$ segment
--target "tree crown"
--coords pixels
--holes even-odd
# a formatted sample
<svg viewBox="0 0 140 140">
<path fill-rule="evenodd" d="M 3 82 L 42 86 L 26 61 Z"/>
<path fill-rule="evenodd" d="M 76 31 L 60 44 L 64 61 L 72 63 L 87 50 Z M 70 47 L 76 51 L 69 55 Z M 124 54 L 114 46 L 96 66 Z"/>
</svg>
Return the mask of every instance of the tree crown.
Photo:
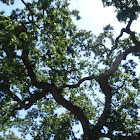
<svg viewBox="0 0 140 140">
<path fill-rule="evenodd" d="M 79 11 L 69 9 L 69 0 L 58 0 L 34 0 L 30 2 L 20 1 L 24 6 L 22 10 L 18 8 L 12 11 L 8 16 L 2 11 L 0 14 L 0 97 L 0 122 L 0 130 L 4 132 L 2 138 L 13 139 L 18 139 L 11 130 L 7 136 L 5 132 L 14 127 L 22 133 L 23 139 L 28 133 L 35 139 L 51 139 L 52 137 L 57 140 L 76 139 L 75 135 L 78 131 L 73 130 L 73 126 L 81 123 L 83 130 L 83 134 L 80 138 L 85 140 L 98 139 L 102 137 L 107 137 L 113 140 L 120 139 L 139 139 L 139 119 L 138 115 L 139 103 L 139 93 L 140 89 L 139 80 L 139 76 L 136 71 L 137 66 L 134 57 L 140 59 L 140 47 L 139 34 L 130 29 L 131 25 L 138 17 L 140 10 L 139 0 L 125 0 L 121 1 L 113 0 L 102 0 L 105 6 L 115 6 L 118 20 L 126 23 L 126 27 L 121 30 L 119 35 L 116 39 L 113 35 L 114 30 L 112 26 L 108 25 L 103 28 L 103 32 L 97 36 L 93 35 L 91 31 L 79 30 L 73 22 L 71 17 L 73 16 L 80 21 Z M 0 0 L 6 4 L 14 4 L 14 0 Z M 103 102 L 100 100 L 99 95 L 105 98 Z M 127 33 L 129 37 L 123 37 L 123 33 Z M 22 116 L 21 110 L 26 110 Z M 61 112 L 63 106 L 66 110 Z M 130 53 L 133 57 L 127 57 Z"/>
</svg>

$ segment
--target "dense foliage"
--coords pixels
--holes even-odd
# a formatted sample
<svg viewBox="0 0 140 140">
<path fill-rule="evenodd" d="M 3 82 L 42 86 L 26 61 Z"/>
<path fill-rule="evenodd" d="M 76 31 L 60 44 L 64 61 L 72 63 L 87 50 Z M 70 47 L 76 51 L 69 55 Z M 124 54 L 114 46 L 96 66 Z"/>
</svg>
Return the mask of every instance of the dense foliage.
<svg viewBox="0 0 140 140">
<path fill-rule="evenodd" d="M 105 6 L 116 6 L 117 17 L 120 22 L 125 22 L 126 26 L 120 31 L 120 35 L 115 39 L 113 35 L 113 27 L 110 25 L 105 26 L 102 33 L 97 36 L 85 30 L 78 30 L 72 20 L 73 15 L 79 21 L 80 17 L 77 10 L 69 11 L 69 0 L 33 0 L 29 2 L 21 0 L 21 4 L 23 4 L 23 9 L 18 8 L 12 11 L 10 15 L 6 15 L 2 10 L 0 14 L 0 115 L 0 139 L 4 139 L 9 140 L 13 139 L 17 140 L 24 139 L 29 133 L 34 140 L 47 140 L 52 138 L 56 140 L 78 139 L 75 135 L 80 131 L 73 128 L 81 123 L 83 129 L 83 133 L 79 139 L 89 140 L 96 140 L 107 137 L 113 140 L 136 140 L 140 139 L 140 120 L 138 110 L 140 107 L 140 79 L 136 59 L 140 59 L 140 36 L 137 32 L 131 31 L 130 27 L 134 20 L 137 20 L 140 10 L 140 5 L 139 0 L 102 0 Z M 12 130 L 16 128 L 21 132 L 22 137 L 18 138 Z M 0 0 L 6 4 L 14 4 L 14 0 Z M 122 36 L 124 32 L 129 36 Z"/>
</svg>

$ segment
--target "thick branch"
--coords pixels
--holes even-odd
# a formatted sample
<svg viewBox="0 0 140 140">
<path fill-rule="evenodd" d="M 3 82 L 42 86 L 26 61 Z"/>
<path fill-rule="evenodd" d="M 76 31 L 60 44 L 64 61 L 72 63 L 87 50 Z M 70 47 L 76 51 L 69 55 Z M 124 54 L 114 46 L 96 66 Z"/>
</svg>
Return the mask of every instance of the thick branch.
<svg viewBox="0 0 140 140">
<path fill-rule="evenodd" d="M 98 123 L 97 122 L 96 126 L 99 130 L 100 131 L 104 125 L 105 125 L 106 121 L 110 115 L 111 109 L 111 102 L 112 96 L 113 95 L 109 94 L 105 96 L 105 103 L 103 112 L 100 117 L 99 116 Z"/>
<path fill-rule="evenodd" d="M 28 72 L 28 74 L 31 79 L 32 84 L 38 88 L 41 89 L 43 89 L 47 92 L 49 92 L 52 87 L 52 85 L 46 82 L 38 82 L 36 78 L 36 76 L 34 72 L 30 61 L 28 57 L 28 50 L 25 50 L 23 49 L 21 60 L 22 58 L 24 65 L 25 65 Z"/>
<path fill-rule="evenodd" d="M 115 73 L 118 67 L 122 60 L 126 59 L 126 56 L 131 53 L 135 53 L 133 52 L 137 53 L 135 52 L 140 52 L 140 44 L 139 45 L 132 47 L 128 49 L 124 52 L 119 55 L 118 56 L 111 66 L 110 69 L 103 74 L 104 76 L 108 77 L 112 75 L 114 74 L 112 73 Z M 137 42 L 139 43 L 140 43 L 140 42 Z"/>
<path fill-rule="evenodd" d="M 22 101 L 20 100 L 18 96 L 14 95 L 13 100 L 17 102 L 19 102 L 17 103 L 21 106 L 19 108 L 21 109 L 26 108 L 26 104 Z M 17 110 L 17 109 L 16 108 L 16 110 Z"/>
<path fill-rule="evenodd" d="M 123 59 L 124 58 L 124 54 L 122 53 L 119 55 L 118 56 L 111 66 L 109 70 L 104 73 L 104 76 L 108 77 L 112 75 L 113 75 L 113 72 L 114 74 L 117 69 L 119 65 Z"/>
<path fill-rule="evenodd" d="M 80 107 L 77 106 L 72 104 L 72 103 L 68 101 L 64 98 L 63 97 L 60 90 L 56 88 L 52 88 L 51 92 L 54 98 L 58 104 L 60 104 L 67 109 L 73 114 L 75 115 L 76 118 L 77 116 L 78 121 L 79 119 L 81 123 L 83 128 L 84 134 L 84 138 L 85 136 L 84 140 L 88 139 L 90 135 L 89 121 L 88 120 L 83 111 Z"/>
<path fill-rule="evenodd" d="M 22 58 L 24 65 L 25 65 L 28 72 L 28 74 L 31 79 L 32 84 L 38 88 L 39 88 L 39 82 L 37 81 L 35 73 L 33 71 L 30 61 L 28 57 L 28 52 L 27 54 L 25 50 L 23 50 L 22 54 Z"/>
<path fill-rule="evenodd" d="M 99 116 L 98 122 L 94 128 L 92 129 L 99 133 L 100 132 L 102 128 L 105 124 L 107 120 L 110 115 L 111 111 L 111 100 L 113 95 L 112 93 L 112 89 L 108 83 L 108 78 L 101 76 L 99 81 L 100 87 L 102 90 L 102 91 L 105 95 L 105 101 L 104 110 L 100 117 Z"/>
<path fill-rule="evenodd" d="M 14 95 L 13 100 L 19 102 L 17 103 L 21 106 L 20 107 L 15 109 L 15 110 L 28 109 L 35 103 L 36 103 L 37 100 L 39 100 L 44 97 L 49 93 L 44 91 L 40 92 L 36 91 L 32 94 L 31 94 L 29 98 L 25 98 L 22 102 L 22 100 L 17 97 L 19 96 Z"/>
</svg>

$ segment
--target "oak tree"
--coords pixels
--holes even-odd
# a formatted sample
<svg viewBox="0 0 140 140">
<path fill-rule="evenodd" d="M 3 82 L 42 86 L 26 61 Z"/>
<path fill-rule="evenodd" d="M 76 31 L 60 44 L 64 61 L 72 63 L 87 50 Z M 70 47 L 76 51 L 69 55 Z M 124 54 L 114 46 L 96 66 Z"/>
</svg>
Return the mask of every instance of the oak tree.
<svg viewBox="0 0 140 140">
<path fill-rule="evenodd" d="M 0 115 L 0 122 L 1 139 L 25 139 L 26 135 L 30 134 L 33 139 L 38 140 L 46 140 L 50 139 L 59 140 L 75 139 L 94 140 L 98 140 L 106 137 L 112 140 L 136 140 L 140 139 L 140 120 L 138 110 L 140 107 L 140 79 L 136 59 L 140 60 L 140 34 L 131 30 L 131 26 L 134 20 L 137 20 L 140 10 L 140 5 L 139 0 L 102 0 L 104 6 L 115 6 L 118 21 L 123 22 L 127 25 L 121 31 L 116 39 L 113 35 L 113 26 L 108 25 L 103 28 L 103 32 L 98 35 L 93 35 L 91 31 L 79 30 L 74 24 L 72 20 L 73 15 L 78 20 L 80 20 L 79 11 L 69 9 L 69 0 L 34 0 L 30 1 L 20 0 L 23 5 L 23 9 L 15 8 L 9 16 L 2 10 L 0 14 Z M 81 124 L 83 129 L 83 133 L 80 138 L 76 138 L 77 131 L 74 126 Z M 18 138 L 11 129 L 17 128 L 23 138 Z M 0 1 L 8 5 L 17 3 L 13 0 L 2 0 Z"/>
</svg>

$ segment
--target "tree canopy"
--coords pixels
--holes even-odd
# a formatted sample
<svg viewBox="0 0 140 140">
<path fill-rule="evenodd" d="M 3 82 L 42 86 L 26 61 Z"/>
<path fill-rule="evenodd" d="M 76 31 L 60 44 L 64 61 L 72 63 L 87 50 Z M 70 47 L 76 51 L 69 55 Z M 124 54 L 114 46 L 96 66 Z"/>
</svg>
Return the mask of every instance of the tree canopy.
<svg viewBox="0 0 140 140">
<path fill-rule="evenodd" d="M 103 32 L 98 35 L 98 36 L 89 31 L 83 30 L 79 30 L 72 20 L 74 16 L 76 20 L 80 20 L 79 11 L 69 9 L 69 0 L 34 0 L 30 1 L 20 0 L 24 6 L 23 9 L 15 8 L 9 16 L 3 11 L 0 12 L 0 115 L 0 128 L 1 134 L 0 139 L 13 139 L 18 140 L 25 139 L 26 135 L 30 134 L 33 139 L 38 140 L 47 140 L 51 139 L 58 140 L 78 139 L 89 140 L 100 140 L 106 137 L 112 140 L 140 140 L 140 119 L 138 110 L 140 109 L 140 76 L 137 67 L 138 64 L 135 58 L 140 59 L 140 34 L 131 30 L 131 26 L 138 17 L 140 12 L 140 5 L 139 0 L 102 0 L 104 6 L 115 6 L 118 20 L 126 24 L 116 39 L 113 35 L 114 31 L 113 26 L 107 25 L 103 28 Z M 81 123 L 83 129 L 83 133 L 80 138 L 76 138 L 76 134 L 80 132 L 73 127 Z M 0 0 L 7 5 L 16 4 L 14 0 Z M 17 128 L 22 137 L 17 137 L 11 129 Z M 104 102 L 100 101 L 100 96 L 104 97 Z M 127 56 L 131 53 L 131 57 Z M 125 37 L 124 33 L 128 34 Z"/>
</svg>

